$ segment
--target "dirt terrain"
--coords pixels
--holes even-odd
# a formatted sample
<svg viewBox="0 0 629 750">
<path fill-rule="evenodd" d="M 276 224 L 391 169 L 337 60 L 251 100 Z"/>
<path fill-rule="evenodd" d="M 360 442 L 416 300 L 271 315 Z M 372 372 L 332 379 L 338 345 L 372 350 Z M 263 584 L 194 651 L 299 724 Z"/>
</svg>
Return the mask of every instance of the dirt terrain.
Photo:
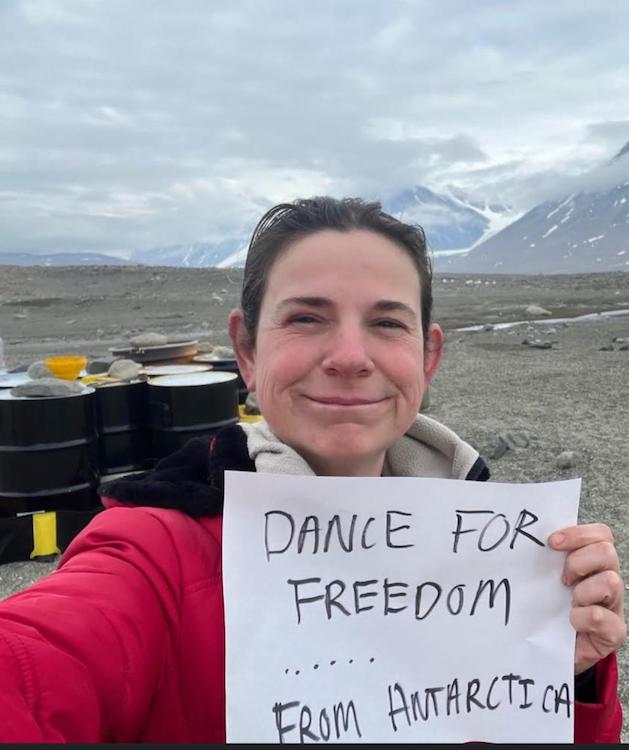
<svg viewBox="0 0 629 750">
<path fill-rule="evenodd" d="M 490 464 L 493 480 L 526 483 L 582 476 L 580 522 L 602 521 L 614 529 L 625 580 L 629 583 L 629 472 L 627 463 L 629 426 L 629 348 L 629 314 L 599 318 L 589 322 L 528 323 L 497 330 L 492 324 L 531 320 L 524 310 L 531 303 L 548 309 L 554 318 L 572 318 L 589 313 L 629 309 L 629 273 L 536 277 L 490 276 L 438 276 L 435 280 L 435 318 L 447 330 L 447 346 L 443 364 L 430 390 L 429 415 L 445 423 L 479 448 Z M 0 266 L 0 329 L 8 365 L 27 364 L 46 355 L 76 352 L 100 356 L 135 333 L 155 331 L 218 344 L 228 343 L 225 328 L 227 313 L 237 304 L 242 270 L 147 268 L 143 267 L 23 268 Z M 0 597 L 18 589 L 51 569 L 51 564 L 23 563 L 0 567 Z M 629 661 L 626 649 L 620 652 L 623 706 L 629 706 Z M 557 456 L 563 451 L 574 451 L 574 466 L 563 470 L 557 466 Z M 462 332 L 455 329 L 484 323 L 486 330 Z M 629 738 L 625 719 L 625 742 Z"/>
</svg>

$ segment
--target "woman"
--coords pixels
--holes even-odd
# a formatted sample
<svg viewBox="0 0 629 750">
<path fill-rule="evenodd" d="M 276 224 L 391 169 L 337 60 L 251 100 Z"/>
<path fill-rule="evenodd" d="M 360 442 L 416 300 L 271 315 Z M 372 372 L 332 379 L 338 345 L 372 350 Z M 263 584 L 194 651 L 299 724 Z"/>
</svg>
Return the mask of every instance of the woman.
<svg viewBox="0 0 629 750">
<path fill-rule="evenodd" d="M 241 309 L 230 314 L 229 331 L 248 388 L 255 391 L 266 422 L 223 429 L 212 441 L 194 440 L 152 471 L 108 484 L 103 501 L 108 508 L 69 547 L 57 572 L 0 606 L 0 739 L 29 741 L 224 742 L 224 634 L 221 579 L 221 515 L 225 469 L 360 476 L 404 475 L 486 480 L 489 472 L 476 452 L 450 431 L 418 413 L 423 394 L 440 362 L 444 334 L 431 320 L 431 274 L 422 231 L 385 215 L 378 204 L 318 198 L 275 207 L 263 217 L 253 236 L 245 270 Z M 551 537 L 552 547 L 568 552 L 563 580 L 574 589 L 573 624 L 577 632 L 575 667 L 577 686 L 576 741 L 619 741 L 621 715 L 616 690 L 615 651 L 624 640 L 623 587 L 610 530 L 602 525 L 566 527 Z"/>
</svg>

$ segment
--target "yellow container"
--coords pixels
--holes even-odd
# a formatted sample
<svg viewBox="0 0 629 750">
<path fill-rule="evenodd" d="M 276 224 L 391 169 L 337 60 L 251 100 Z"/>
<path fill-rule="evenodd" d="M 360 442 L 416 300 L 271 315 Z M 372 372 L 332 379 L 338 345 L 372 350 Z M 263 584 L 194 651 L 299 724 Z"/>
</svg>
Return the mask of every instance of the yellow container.
<svg viewBox="0 0 629 750">
<path fill-rule="evenodd" d="M 72 380 L 76 379 L 87 364 L 87 357 L 82 355 L 64 355 L 62 356 L 49 357 L 43 361 L 46 366 L 55 377 L 63 379 Z"/>
</svg>

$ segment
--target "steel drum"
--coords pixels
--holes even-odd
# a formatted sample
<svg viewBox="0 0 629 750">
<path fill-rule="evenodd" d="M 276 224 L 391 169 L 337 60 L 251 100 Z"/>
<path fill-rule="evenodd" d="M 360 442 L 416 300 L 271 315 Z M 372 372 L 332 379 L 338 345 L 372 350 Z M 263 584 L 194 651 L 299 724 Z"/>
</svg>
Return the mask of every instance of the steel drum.
<svg viewBox="0 0 629 750">
<path fill-rule="evenodd" d="M 145 469 L 151 467 L 151 433 L 149 416 L 148 383 L 144 381 L 95 384 L 99 458 L 100 473 L 105 475 Z"/>
<path fill-rule="evenodd" d="M 9 390 L 0 390 L 0 517 L 41 510 L 86 509 L 98 506 L 100 501 L 96 491 L 99 479 L 95 403 L 96 396 L 93 388 L 87 388 L 84 392 L 60 397 L 14 397 Z"/>
<path fill-rule="evenodd" d="M 234 358 L 224 359 L 210 359 L 206 360 L 212 367 L 213 371 L 226 372 L 231 372 L 236 374 L 238 379 L 237 382 L 239 404 L 244 404 L 248 395 L 248 390 L 238 368 L 237 360 Z M 194 361 L 199 361 L 197 356 Z"/>
<path fill-rule="evenodd" d="M 217 372 L 213 370 L 208 372 L 158 377 L 149 379 L 149 407 L 153 452 L 154 458 L 159 459 L 177 450 L 191 438 L 200 436 L 213 435 L 225 426 L 237 423 L 239 418 L 237 375 L 230 372 Z"/>
</svg>

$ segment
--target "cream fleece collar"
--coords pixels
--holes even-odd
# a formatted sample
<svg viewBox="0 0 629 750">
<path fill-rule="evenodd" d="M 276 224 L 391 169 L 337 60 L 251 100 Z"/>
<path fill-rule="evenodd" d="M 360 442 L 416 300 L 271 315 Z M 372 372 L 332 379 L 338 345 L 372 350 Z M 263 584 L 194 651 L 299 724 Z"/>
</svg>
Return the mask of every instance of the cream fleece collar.
<svg viewBox="0 0 629 750">
<path fill-rule="evenodd" d="M 384 476 L 451 478 L 464 480 L 479 456 L 478 452 L 449 429 L 438 422 L 424 415 L 418 415 L 406 433 L 387 451 L 383 472 Z M 255 463 L 257 472 L 300 475 L 314 475 L 314 471 L 298 453 L 278 439 L 264 420 L 254 424 L 240 424 L 246 434 L 249 455 Z"/>
</svg>

